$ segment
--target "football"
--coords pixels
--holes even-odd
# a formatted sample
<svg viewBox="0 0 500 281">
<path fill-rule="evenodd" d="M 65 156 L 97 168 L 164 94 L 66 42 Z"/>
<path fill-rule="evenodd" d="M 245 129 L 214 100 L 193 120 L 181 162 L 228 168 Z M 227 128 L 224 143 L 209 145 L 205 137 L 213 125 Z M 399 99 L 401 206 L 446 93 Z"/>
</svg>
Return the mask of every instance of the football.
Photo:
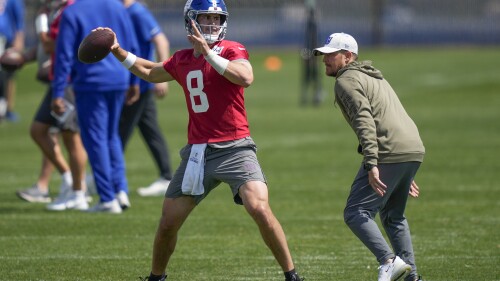
<svg viewBox="0 0 500 281">
<path fill-rule="evenodd" d="M 95 63 L 105 58 L 110 52 L 110 48 L 114 42 L 114 37 L 112 31 L 105 29 L 99 29 L 92 32 L 86 36 L 79 46 L 78 53 L 78 58 L 81 62 L 89 64 L 90 63 Z"/>
<path fill-rule="evenodd" d="M 0 64 L 2 68 L 3 69 L 9 72 L 15 71 L 19 69 L 24 65 L 25 61 L 25 59 L 22 53 L 14 49 L 10 48 L 4 52 L 0 58 Z"/>
</svg>

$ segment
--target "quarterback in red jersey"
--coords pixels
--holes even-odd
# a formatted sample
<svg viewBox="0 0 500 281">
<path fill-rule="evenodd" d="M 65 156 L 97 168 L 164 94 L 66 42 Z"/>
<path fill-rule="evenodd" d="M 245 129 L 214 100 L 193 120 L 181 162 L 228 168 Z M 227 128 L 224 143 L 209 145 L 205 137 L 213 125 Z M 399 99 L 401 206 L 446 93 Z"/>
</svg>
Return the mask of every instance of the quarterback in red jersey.
<svg viewBox="0 0 500 281">
<path fill-rule="evenodd" d="M 244 102 L 244 89 L 253 83 L 253 71 L 245 47 L 239 43 L 225 40 L 228 14 L 223 0 L 188 0 L 184 9 L 185 25 L 192 48 L 178 51 L 171 58 L 164 62 L 156 63 L 138 57 L 120 47 L 118 39 L 111 49 L 114 56 L 130 71 L 144 80 L 156 83 L 175 80 L 183 87 L 189 116 L 188 143 L 181 151 L 181 162 L 173 178 L 165 195 L 162 214 L 154 242 L 152 267 L 150 274 L 145 280 L 165 280 L 167 266 L 175 247 L 179 229 L 192 211 L 213 189 L 223 182 L 231 187 L 235 204 L 242 204 L 258 226 L 263 239 L 284 272 L 286 281 L 298 281 L 302 280 L 296 272 L 282 227 L 270 208 L 266 180 L 256 156 L 256 144 L 251 140 Z"/>
<path fill-rule="evenodd" d="M 175 53 L 170 59 L 164 62 L 163 67 L 183 88 L 189 113 L 188 140 L 190 144 L 219 142 L 239 139 L 250 136 L 244 103 L 244 86 L 249 86 L 252 78 L 251 66 L 248 60 L 249 55 L 244 46 L 236 42 L 224 40 L 217 42 L 210 46 L 215 54 L 231 62 L 240 64 L 249 82 L 243 85 L 235 84 L 218 73 L 207 61 L 202 55 L 195 56 L 196 50 L 192 49 L 183 50 Z"/>
</svg>

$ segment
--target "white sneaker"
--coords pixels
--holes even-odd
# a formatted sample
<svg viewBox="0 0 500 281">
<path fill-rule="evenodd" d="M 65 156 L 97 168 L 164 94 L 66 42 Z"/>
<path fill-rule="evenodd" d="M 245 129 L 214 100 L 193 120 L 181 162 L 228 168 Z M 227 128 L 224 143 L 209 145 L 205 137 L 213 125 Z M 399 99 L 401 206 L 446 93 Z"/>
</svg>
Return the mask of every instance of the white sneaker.
<svg viewBox="0 0 500 281">
<path fill-rule="evenodd" d="M 72 186 L 64 182 L 64 179 L 59 188 L 59 193 L 57 197 L 55 198 L 53 203 L 64 202 L 71 194 L 72 190 Z"/>
<path fill-rule="evenodd" d="M 160 196 L 164 195 L 167 190 L 171 180 L 167 180 L 163 178 L 160 178 L 147 187 L 139 187 L 137 191 L 139 195 L 144 197 L 149 196 Z"/>
<path fill-rule="evenodd" d="M 384 264 L 379 267 L 379 272 L 378 281 L 393 281 L 402 280 L 409 274 L 411 270 L 411 266 L 407 264 L 400 258 L 397 255 L 392 262 Z"/>
<path fill-rule="evenodd" d="M 89 192 L 85 192 L 85 196 L 87 203 L 91 203 L 93 201 L 93 197 L 92 196 L 87 193 Z"/>
<path fill-rule="evenodd" d="M 116 194 L 116 199 L 117 199 L 122 210 L 126 210 L 127 208 L 131 207 L 131 202 L 130 204 L 129 198 L 126 192 L 122 191 L 120 191 L 120 192 Z"/>
<path fill-rule="evenodd" d="M 69 196 L 71 195 L 72 191 L 70 188 L 63 184 L 61 184 L 60 189 L 60 191 L 58 195 L 51 204 L 51 205 L 55 205 L 64 204 Z M 47 208 L 49 208 L 48 205 Z"/>
<path fill-rule="evenodd" d="M 87 212 L 95 213 L 98 212 L 109 213 L 116 214 L 120 214 L 122 213 L 122 209 L 119 204 L 117 199 L 115 199 L 109 202 L 100 202 L 87 210 Z"/>
<path fill-rule="evenodd" d="M 36 184 L 31 187 L 23 190 L 19 190 L 16 192 L 17 196 L 26 201 L 34 203 L 34 202 L 41 203 L 49 203 L 51 202 L 51 198 L 49 196 L 48 192 L 41 192 L 39 188 Z"/>
<path fill-rule="evenodd" d="M 69 209 L 83 210 L 87 210 L 89 207 L 88 203 L 85 196 L 83 192 L 79 192 L 69 191 L 71 192 L 67 192 L 66 198 L 59 198 L 55 202 L 51 203 L 46 206 L 47 210 L 54 211 L 63 211 Z"/>
</svg>

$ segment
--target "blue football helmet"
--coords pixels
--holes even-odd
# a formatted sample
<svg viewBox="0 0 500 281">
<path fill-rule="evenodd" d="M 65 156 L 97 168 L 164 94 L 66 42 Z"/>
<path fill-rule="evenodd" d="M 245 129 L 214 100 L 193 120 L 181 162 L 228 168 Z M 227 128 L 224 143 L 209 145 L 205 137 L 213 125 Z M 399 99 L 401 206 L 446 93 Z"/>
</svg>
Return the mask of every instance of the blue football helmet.
<svg viewBox="0 0 500 281">
<path fill-rule="evenodd" d="M 185 27 L 188 34 L 193 35 L 194 33 L 191 24 L 192 19 L 195 23 L 197 28 L 206 40 L 208 44 L 212 44 L 216 42 L 220 41 L 224 39 L 226 34 L 228 14 L 226 6 L 223 0 L 188 0 L 184 8 Z M 201 25 L 197 21 L 197 16 L 201 14 L 219 14 L 221 19 L 220 25 L 205 25 L 202 27 L 209 27 L 210 33 L 204 33 Z M 213 30 L 217 30 L 217 34 L 214 34 Z"/>
</svg>

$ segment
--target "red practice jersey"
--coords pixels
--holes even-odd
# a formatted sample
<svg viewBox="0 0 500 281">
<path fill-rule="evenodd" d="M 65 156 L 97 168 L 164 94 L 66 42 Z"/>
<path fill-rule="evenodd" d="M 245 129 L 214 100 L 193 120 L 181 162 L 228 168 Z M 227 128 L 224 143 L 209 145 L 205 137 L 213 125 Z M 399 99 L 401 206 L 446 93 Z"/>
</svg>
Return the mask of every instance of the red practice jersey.
<svg viewBox="0 0 500 281">
<path fill-rule="evenodd" d="M 203 55 L 195 58 L 193 49 L 186 49 L 175 52 L 172 57 L 163 63 L 164 69 L 181 85 L 184 90 L 187 108 L 189 113 L 188 144 L 210 143 L 234 140 L 246 137 L 250 135 L 244 102 L 244 88 L 231 82 L 216 71 L 205 59 Z M 217 43 L 211 50 L 230 61 L 241 59 L 248 60 L 249 56 L 244 46 L 236 42 L 223 40 Z"/>
<path fill-rule="evenodd" d="M 61 7 L 55 11 L 50 15 L 51 17 L 49 27 L 48 36 L 55 42 L 59 33 L 59 27 L 62 15 L 63 10 L 68 6 L 74 3 L 74 0 L 68 0 L 67 2 L 63 3 Z M 54 63 L 51 63 L 51 67 L 49 73 L 49 80 L 53 80 L 54 76 L 53 71 L 54 73 Z M 54 51 L 51 55 L 51 59 L 52 61 L 53 62 L 55 58 L 55 54 Z"/>
</svg>

